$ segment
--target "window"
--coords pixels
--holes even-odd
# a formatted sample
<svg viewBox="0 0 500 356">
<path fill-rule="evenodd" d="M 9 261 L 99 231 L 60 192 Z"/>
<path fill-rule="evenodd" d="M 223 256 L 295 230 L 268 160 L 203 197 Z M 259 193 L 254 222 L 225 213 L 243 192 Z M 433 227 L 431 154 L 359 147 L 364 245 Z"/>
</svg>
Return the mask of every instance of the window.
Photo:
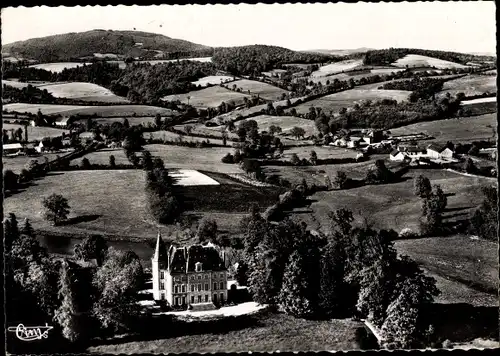
<svg viewBox="0 0 500 356">
<path fill-rule="evenodd" d="M 198 303 L 201 303 L 202 299 L 201 301 L 201 295 L 199 295 L 198 298 Z"/>
<path fill-rule="evenodd" d="M 205 296 L 205 302 L 208 302 L 208 297 L 210 296 L 206 295 Z"/>
<path fill-rule="evenodd" d="M 174 287 L 174 293 L 178 293 L 178 287 L 176 284 Z"/>
<path fill-rule="evenodd" d="M 164 290 L 165 288 L 164 282 L 162 280 L 160 283 L 160 290 Z"/>
<path fill-rule="evenodd" d="M 175 306 L 178 306 L 179 304 L 179 299 L 177 296 L 175 299 Z"/>
<path fill-rule="evenodd" d="M 217 301 L 217 294 L 213 294 L 213 302 L 216 303 Z"/>
<path fill-rule="evenodd" d="M 224 302 L 224 294 L 222 293 L 220 293 L 220 301 L 221 303 Z"/>
<path fill-rule="evenodd" d="M 165 278 L 164 271 L 160 271 L 160 279 L 164 279 Z"/>
<path fill-rule="evenodd" d="M 215 281 L 213 284 L 213 289 L 216 290 L 217 288 L 217 284 Z"/>
<path fill-rule="evenodd" d="M 198 275 L 198 278 L 196 279 L 200 280 L 201 279 L 201 275 Z"/>
<path fill-rule="evenodd" d="M 198 285 L 198 291 L 202 291 L 202 286 L 200 282 Z"/>
<path fill-rule="evenodd" d="M 194 296 L 191 296 L 191 303 L 194 304 L 195 300 Z"/>
<path fill-rule="evenodd" d="M 210 277 L 207 275 L 205 275 L 204 278 L 207 279 Z"/>
<path fill-rule="evenodd" d="M 194 292 L 195 286 L 194 284 L 191 284 L 191 292 Z"/>
<path fill-rule="evenodd" d="M 208 291 L 209 287 L 209 284 L 207 283 L 205 283 L 205 291 Z"/>
<path fill-rule="evenodd" d="M 202 263 L 198 262 L 195 264 L 195 268 L 196 272 L 201 272 L 202 270 Z"/>
<path fill-rule="evenodd" d="M 224 278 L 224 273 L 221 273 L 220 276 L 220 278 Z"/>
<path fill-rule="evenodd" d="M 195 278 L 193 274 L 190 278 L 190 279 L 192 282 Z"/>
</svg>

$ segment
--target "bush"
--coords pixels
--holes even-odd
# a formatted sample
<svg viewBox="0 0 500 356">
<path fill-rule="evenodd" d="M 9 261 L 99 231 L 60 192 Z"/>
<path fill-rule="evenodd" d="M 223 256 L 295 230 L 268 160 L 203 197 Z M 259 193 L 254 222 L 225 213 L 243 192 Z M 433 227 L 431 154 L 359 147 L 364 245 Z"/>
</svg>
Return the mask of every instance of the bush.
<svg viewBox="0 0 500 356">
<path fill-rule="evenodd" d="M 221 159 L 222 163 L 225 163 L 230 164 L 235 163 L 234 160 L 234 156 L 232 154 L 228 153 Z"/>
</svg>

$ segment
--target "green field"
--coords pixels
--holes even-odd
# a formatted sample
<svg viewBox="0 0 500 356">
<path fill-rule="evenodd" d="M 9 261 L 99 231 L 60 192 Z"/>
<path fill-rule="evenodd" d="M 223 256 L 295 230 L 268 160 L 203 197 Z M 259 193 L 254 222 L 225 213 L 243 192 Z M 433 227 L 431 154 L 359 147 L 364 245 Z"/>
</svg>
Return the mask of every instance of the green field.
<svg viewBox="0 0 500 356">
<path fill-rule="evenodd" d="M 4 170 L 8 169 L 13 171 L 14 173 L 19 174 L 25 167 L 28 162 L 33 159 L 37 160 L 40 164 L 45 162 L 45 157 L 47 157 L 50 161 L 56 158 L 58 154 L 54 153 L 44 153 L 40 155 L 33 157 L 24 156 L 8 157 L 2 157 L 3 169 Z M 66 153 L 61 153 L 60 156 L 64 155 Z"/>
<path fill-rule="evenodd" d="M 131 117 L 126 117 L 127 120 L 131 126 L 137 125 L 141 125 L 145 126 L 149 124 L 154 124 L 155 120 L 155 116 L 133 116 Z M 125 119 L 124 117 L 98 117 L 96 118 L 92 118 L 93 121 L 98 123 L 101 124 L 111 124 L 114 122 L 119 122 L 123 123 Z M 164 120 L 164 117 L 161 119 Z"/>
<path fill-rule="evenodd" d="M 457 79 L 448 81 L 444 83 L 443 88 L 439 95 L 442 96 L 449 92 L 453 97 L 460 92 L 464 93 L 467 97 L 481 95 L 486 93 L 490 93 L 492 94 L 497 92 L 496 81 L 496 77 L 489 75 L 481 75 L 473 74 Z"/>
<path fill-rule="evenodd" d="M 89 106 L 67 105 L 37 104 L 15 103 L 13 104 L 7 104 L 3 106 L 3 110 L 7 112 L 27 113 L 36 114 L 39 110 L 46 115 L 63 115 L 67 116 L 74 115 L 95 115 L 99 117 L 121 117 L 142 116 L 153 116 L 158 113 L 163 116 L 171 116 L 175 113 L 172 110 L 164 108 L 144 105 L 124 105 L 102 106 Z"/>
<path fill-rule="evenodd" d="M 462 143 L 483 140 L 496 140 L 493 128 L 496 128 L 497 115 L 495 113 L 477 116 L 457 118 L 442 120 L 417 123 L 397 128 L 391 129 L 391 135 L 402 135 L 418 133 L 422 132 L 435 138 L 433 141 L 425 141 L 426 144 L 432 142 L 445 143 L 449 141 Z"/>
<path fill-rule="evenodd" d="M 30 67 L 32 68 L 41 69 L 54 72 L 57 73 L 61 72 L 65 69 L 69 69 L 74 68 L 85 65 L 89 65 L 92 63 L 71 62 L 61 62 L 57 63 L 44 63 L 32 65 Z"/>
<path fill-rule="evenodd" d="M 467 68 L 467 66 L 457 63 L 439 59 L 427 56 L 413 54 L 409 54 L 404 57 L 397 60 L 393 65 L 399 67 L 434 67 L 439 69 L 450 68 Z"/>
<path fill-rule="evenodd" d="M 242 93 L 254 95 L 258 95 L 262 98 L 270 100 L 280 100 L 283 93 L 289 93 L 285 90 L 266 83 L 252 80 L 242 79 L 226 84 L 225 86 L 232 89 L 235 84 L 237 88 L 241 88 Z"/>
<path fill-rule="evenodd" d="M 354 69 L 363 65 L 363 61 L 360 59 L 353 59 L 351 60 L 339 61 L 339 62 L 328 64 L 319 68 L 319 69 L 311 74 L 311 78 L 318 77 L 323 77 L 342 72 Z"/>
<path fill-rule="evenodd" d="M 211 322 L 206 322 L 196 327 L 206 331 L 181 334 L 169 329 L 165 330 L 166 335 L 176 335 L 145 341 L 135 341 L 110 345 L 102 345 L 90 347 L 88 351 L 92 353 L 109 353 L 113 354 L 124 353 L 163 353 L 166 349 L 170 353 L 187 353 L 194 352 L 198 353 L 213 352 L 229 353 L 236 352 L 247 352 L 292 351 L 360 350 L 361 346 L 356 338 L 356 330 L 363 327 L 362 323 L 344 319 L 340 320 L 318 321 L 299 319 L 283 314 L 273 314 L 264 312 L 254 315 L 237 317 L 229 320 L 221 327 L 211 326 Z M 178 327 L 189 329 L 189 324 Z"/>
<path fill-rule="evenodd" d="M 191 105 L 198 108 L 217 107 L 223 102 L 229 102 L 234 101 L 236 105 L 240 105 L 244 102 L 243 98 L 246 97 L 250 99 L 251 95 L 235 92 L 217 85 L 212 87 L 190 92 L 185 94 L 171 95 L 163 97 L 162 100 L 167 101 L 179 101 L 183 103 Z"/>
<path fill-rule="evenodd" d="M 174 133 L 170 131 L 161 130 L 159 131 L 150 132 L 142 134 L 147 141 L 151 136 L 154 139 L 158 139 L 170 141 L 178 141 L 179 137 L 185 142 L 195 142 L 195 143 L 208 141 L 213 144 L 219 145 L 223 145 L 222 139 L 216 139 L 210 138 L 210 139 L 199 137 L 193 136 L 181 135 Z M 231 147 L 232 143 L 231 141 L 227 141 L 227 147 Z"/>
<path fill-rule="evenodd" d="M 420 264 L 430 275 L 440 277 L 438 285 L 441 289 L 442 295 L 438 297 L 437 302 L 456 303 L 467 303 L 475 305 L 487 305 L 498 306 L 498 300 L 495 296 L 498 285 L 498 243 L 482 240 L 472 240 L 466 236 L 453 236 L 449 237 L 437 237 L 396 241 L 395 245 L 399 253 L 407 255 Z"/>
<path fill-rule="evenodd" d="M 349 108 L 355 105 L 355 103 L 360 103 L 363 101 L 370 100 L 393 99 L 398 101 L 402 101 L 407 99 L 411 92 L 398 90 L 356 89 L 352 89 L 328 95 L 296 106 L 297 112 L 305 114 L 309 112 L 309 107 L 320 107 L 327 114 L 331 112 L 335 113 L 339 112 L 341 108 Z"/>
<path fill-rule="evenodd" d="M 273 125 L 278 126 L 282 128 L 282 134 L 286 135 L 290 135 L 290 130 L 294 127 L 301 127 L 306 131 L 305 136 L 309 136 L 315 134 L 317 134 L 317 130 L 314 121 L 300 118 L 292 116 L 281 116 L 259 115 L 261 116 L 252 117 L 251 119 L 256 121 L 258 125 L 260 131 L 269 131 L 269 126 Z"/>
<path fill-rule="evenodd" d="M 56 98 L 65 98 L 86 101 L 95 101 L 109 103 L 130 103 L 127 99 L 113 94 L 110 90 L 96 84 L 83 82 L 72 82 L 68 83 L 54 83 L 37 86 L 42 90 L 46 90 Z"/>
<path fill-rule="evenodd" d="M 35 141 L 39 141 L 46 137 L 55 137 L 62 136 L 62 133 L 69 134 L 69 130 L 63 130 L 58 128 L 50 127 L 34 127 L 28 124 L 27 128 L 28 132 L 28 141 L 30 142 Z M 2 128 L 4 130 L 8 130 L 12 129 L 16 130 L 20 127 L 23 131 L 23 138 L 24 136 L 24 132 L 25 128 L 23 125 L 15 124 L 3 123 Z"/>
<path fill-rule="evenodd" d="M 112 155 L 115 157 L 115 163 L 118 165 L 123 164 L 128 165 L 132 165 L 128 159 L 125 154 L 124 150 L 120 148 L 114 149 L 107 148 L 103 149 L 93 152 L 89 153 L 82 157 L 72 161 L 72 164 L 80 164 L 83 158 L 87 158 L 91 164 L 95 164 L 108 165 L 109 163 L 109 156 Z"/>
<path fill-rule="evenodd" d="M 210 84 L 213 85 L 217 85 L 225 82 L 230 81 L 234 78 L 229 76 L 223 75 L 216 75 L 212 76 L 209 76 L 201 78 L 194 82 L 192 82 L 192 84 L 197 85 L 204 87 Z"/>
<path fill-rule="evenodd" d="M 411 170 L 404 176 L 407 180 L 396 183 L 381 185 L 367 186 L 337 191 L 319 192 L 310 197 L 312 203 L 308 209 L 300 209 L 295 217 L 306 222 L 311 229 L 328 229 L 328 212 L 341 208 L 346 208 L 352 210 L 359 223 L 363 214 L 373 223 L 375 228 L 384 229 L 393 229 L 399 232 L 404 228 L 408 228 L 414 231 L 419 231 L 419 219 L 421 215 L 421 200 L 414 195 L 413 177 L 421 174 L 429 178 L 432 184 L 440 184 L 445 193 L 453 195 L 448 197 L 448 209 L 444 214 L 445 222 L 450 222 L 467 218 L 472 209 L 479 205 L 482 201 L 481 186 L 495 184 L 495 179 L 469 177 L 442 170 Z M 363 178 L 372 161 L 357 164 L 308 167 L 297 169 L 298 173 L 288 173 L 301 179 L 307 176 L 324 184 L 324 173 L 319 175 L 318 170 L 324 170 L 331 178 L 337 170 L 344 170 L 349 178 Z M 357 171 L 357 175 L 345 167 L 350 166 Z M 271 167 L 275 169 L 281 167 Z"/>
</svg>

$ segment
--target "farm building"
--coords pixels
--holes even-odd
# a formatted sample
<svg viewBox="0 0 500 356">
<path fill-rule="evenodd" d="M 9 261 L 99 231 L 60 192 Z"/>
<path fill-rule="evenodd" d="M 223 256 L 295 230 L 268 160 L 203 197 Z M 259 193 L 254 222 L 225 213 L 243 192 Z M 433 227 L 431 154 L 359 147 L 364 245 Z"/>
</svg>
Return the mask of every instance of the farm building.
<svg viewBox="0 0 500 356">
<path fill-rule="evenodd" d="M 401 162 L 407 160 L 411 160 L 406 153 L 398 150 L 394 150 L 390 153 L 390 157 L 389 157 L 391 161 L 397 161 Z"/>
<path fill-rule="evenodd" d="M 432 144 L 427 147 L 427 155 L 429 158 L 436 159 L 449 159 L 453 158 L 453 156 L 454 152 L 449 148 L 445 146 L 440 146 L 433 144 Z"/>
<path fill-rule="evenodd" d="M 62 117 L 55 120 L 55 125 L 59 127 L 64 127 L 64 128 L 69 126 L 70 125 L 72 121 L 70 117 Z"/>
<path fill-rule="evenodd" d="M 154 300 L 166 300 L 171 306 L 180 307 L 190 306 L 194 309 L 201 310 L 214 309 L 216 305 L 224 303 L 227 299 L 227 270 L 225 266 L 225 253 L 213 244 L 204 245 L 194 245 L 187 247 L 176 247 L 172 246 L 167 250 L 160 233 L 158 233 L 155 251 L 152 259 L 153 295 Z"/>
<path fill-rule="evenodd" d="M 23 147 L 21 143 L 13 143 L 9 144 L 3 144 L 3 155 L 16 155 L 21 153 L 23 149 Z"/>
<path fill-rule="evenodd" d="M 46 150 L 45 146 L 41 140 L 38 145 L 35 148 L 36 151 L 40 153 L 44 152 Z"/>
</svg>

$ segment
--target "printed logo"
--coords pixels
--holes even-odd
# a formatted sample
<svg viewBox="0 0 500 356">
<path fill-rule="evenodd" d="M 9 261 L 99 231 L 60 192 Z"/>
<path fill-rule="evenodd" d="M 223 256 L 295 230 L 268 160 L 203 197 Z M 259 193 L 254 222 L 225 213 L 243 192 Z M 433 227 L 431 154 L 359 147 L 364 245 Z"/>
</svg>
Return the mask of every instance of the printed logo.
<svg viewBox="0 0 500 356">
<path fill-rule="evenodd" d="M 10 332 L 15 332 L 17 338 L 23 341 L 29 341 L 40 340 L 43 338 L 48 339 L 48 332 L 54 328 L 46 323 L 45 326 L 34 326 L 28 327 L 20 324 L 16 327 L 9 327 L 8 330 Z"/>
</svg>

